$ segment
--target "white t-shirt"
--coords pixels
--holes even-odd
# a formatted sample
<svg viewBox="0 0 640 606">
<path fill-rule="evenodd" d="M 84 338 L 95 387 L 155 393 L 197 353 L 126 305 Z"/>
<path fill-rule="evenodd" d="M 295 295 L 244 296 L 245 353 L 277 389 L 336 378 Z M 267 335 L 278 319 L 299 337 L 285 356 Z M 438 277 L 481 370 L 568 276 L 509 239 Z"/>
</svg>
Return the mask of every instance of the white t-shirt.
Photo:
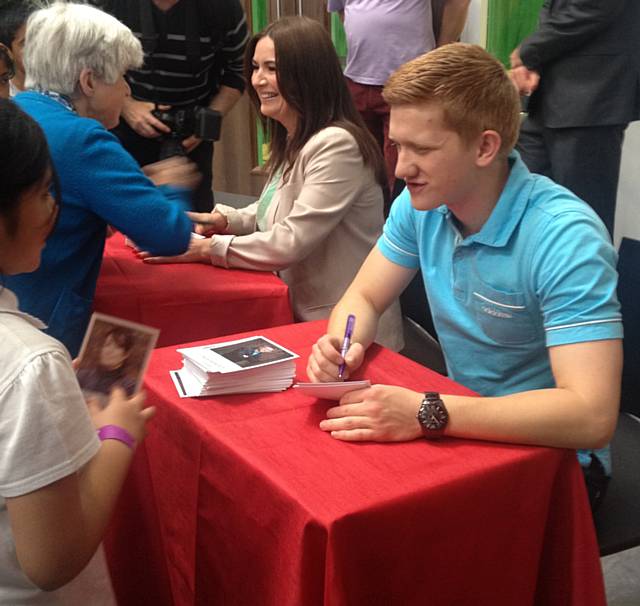
<svg viewBox="0 0 640 606">
<path fill-rule="evenodd" d="M 5 287 L 0 294 L 0 605 L 15 606 L 29 605 L 66 606 L 116 606 L 103 552 L 101 547 L 83 571 L 72 582 L 53 592 L 44 592 L 32 584 L 19 567 L 6 506 L 5 498 L 20 496 L 39 489 L 76 472 L 95 455 L 100 446 L 74 373 L 68 353 L 62 344 L 42 332 L 43 325 L 39 320 L 18 311 L 16 296 Z"/>
</svg>

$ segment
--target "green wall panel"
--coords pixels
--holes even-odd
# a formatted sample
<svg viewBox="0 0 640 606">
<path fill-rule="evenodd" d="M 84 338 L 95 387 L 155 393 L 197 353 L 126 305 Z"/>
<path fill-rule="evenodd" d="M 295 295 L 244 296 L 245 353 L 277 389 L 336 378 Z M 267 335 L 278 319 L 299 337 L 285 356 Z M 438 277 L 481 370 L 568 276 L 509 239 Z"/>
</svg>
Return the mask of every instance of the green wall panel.
<svg viewBox="0 0 640 606">
<path fill-rule="evenodd" d="M 252 0 L 251 6 L 252 10 L 252 28 L 254 34 L 262 30 L 268 24 L 268 5 L 267 7 L 268 0 Z"/>
<path fill-rule="evenodd" d="M 268 23 L 268 0 L 252 0 L 251 7 L 252 26 L 253 34 L 257 33 L 266 27 Z M 256 124 L 257 162 L 259 166 L 263 165 L 268 155 L 269 144 L 266 138 L 259 119 L 257 119 Z"/>
<path fill-rule="evenodd" d="M 500 59 L 509 68 L 509 55 L 523 39 L 535 30 L 543 0 L 489 0 L 487 22 L 487 50 Z"/>
<path fill-rule="evenodd" d="M 338 14 L 336 13 L 331 13 L 331 36 L 338 55 L 344 67 L 347 54 L 347 47 L 346 36 L 342 22 Z"/>
</svg>

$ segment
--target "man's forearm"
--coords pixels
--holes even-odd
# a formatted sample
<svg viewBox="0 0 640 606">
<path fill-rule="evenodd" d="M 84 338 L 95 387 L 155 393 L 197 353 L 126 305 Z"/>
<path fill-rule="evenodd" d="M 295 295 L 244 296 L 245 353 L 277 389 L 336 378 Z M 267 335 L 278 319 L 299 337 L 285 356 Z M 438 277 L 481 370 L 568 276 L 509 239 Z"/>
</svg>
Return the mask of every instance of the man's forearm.
<svg viewBox="0 0 640 606">
<path fill-rule="evenodd" d="M 454 436 L 571 448 L 595 448 L 607 443 L 615 428 L 619 405 L 622 362 L 622 347 L 619 338 L 557 346 L 549 348 L 551 367 L 556 383 L 555 388 L 526 391 L 498 397 L 475 398 L 447 396 L 442 399 L 450 410 L 450 433 Z"/>
<path fill-rule="evenodd" d="M 437 46 L 441 46 L 445 44 L 458 41 L 465 26 L 467 17 L 470 0 L 448 0 L 444 6 L 441 26 L 439 36 L 437 42 Z"/>
<path fill-rule="evenodd" d="M 371 303 L 365 298 L 359 295 L 347 292 L 340 301 L 334 308 L 330 317 L 327 333 L 341 340 L 343 339 L 347 318 L 349 314 L 353 314 L 356 318 L 354 332 L 352 338 L 353 343 L 358 342 L 366 349 L 374 340 L 376 335 L 378 322 L 380 315 L 375 309 Z"/>
<path fill-rule="evenodd" d="M 539 445 L 566 448 L 598 448 L 607 444 L 614 430 L 616 416 L 607 410 L 592 406 L 577 394 L 567 389 L 554 388 L 517 393 L 500 397 L 475 398 L 463 396 L 443 395 L 442 398 L 449 412 L 450 421 L 445 433 L 450 436 L 523 444 Z"/>
</svg>

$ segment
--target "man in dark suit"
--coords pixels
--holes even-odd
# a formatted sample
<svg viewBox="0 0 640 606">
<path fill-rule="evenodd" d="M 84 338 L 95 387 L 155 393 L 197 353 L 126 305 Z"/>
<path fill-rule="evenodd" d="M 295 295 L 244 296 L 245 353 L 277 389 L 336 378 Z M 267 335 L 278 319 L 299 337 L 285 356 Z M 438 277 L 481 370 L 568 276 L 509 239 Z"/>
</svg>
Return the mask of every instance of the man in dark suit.
<svg viewBox="0 0 640 606">
<path fill-rule="evenodd" d="M 511 77 L 522 95 L 531 95 L 528 106 L 528 116 L 524 121 L 517 147 L 530 171 L 548 176 L 571 190 L 594 208 L 613 236 L 617 189 L 624 132 L 629 122 L 640 118 L 640 2 L 636 0 L 545 0 L 541 11 L 538 29 L 521 43 L 511 54 Z"/>
</svg>

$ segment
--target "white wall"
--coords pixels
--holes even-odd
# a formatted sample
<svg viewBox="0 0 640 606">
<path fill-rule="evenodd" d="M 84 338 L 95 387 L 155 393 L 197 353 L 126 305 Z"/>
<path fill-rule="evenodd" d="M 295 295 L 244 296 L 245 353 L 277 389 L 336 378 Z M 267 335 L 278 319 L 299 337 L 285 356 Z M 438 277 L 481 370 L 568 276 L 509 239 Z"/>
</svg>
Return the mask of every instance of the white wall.
<svg viewBox="0 0 640 606">
<path fill-rule="evenodd" d="M 486 46 L 486 26 L 487 8 L 488 0 L 472 0 L 469 9 L 468 17 L 466 26 L 462 33 L 461 40 L 465 42 L 477 44 L 482 46 Z"/>
<path fill-rule="evenodd" d="M 617 203 L 614 240 L 617 245 L 622 237 L 629 237 L 640 240 L 640 122 L 635 122 L 630 125 L 626 131 L 621 166 L 621 171 Z"/>
</svg>

